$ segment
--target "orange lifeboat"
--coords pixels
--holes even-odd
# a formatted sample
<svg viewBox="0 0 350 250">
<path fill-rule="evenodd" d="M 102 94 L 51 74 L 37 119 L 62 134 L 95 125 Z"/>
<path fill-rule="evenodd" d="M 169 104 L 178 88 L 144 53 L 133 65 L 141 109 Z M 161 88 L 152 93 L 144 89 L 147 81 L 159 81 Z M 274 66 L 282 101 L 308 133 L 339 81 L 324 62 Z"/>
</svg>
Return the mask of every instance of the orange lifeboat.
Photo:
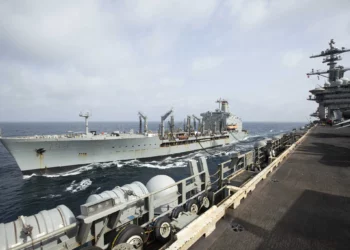
<svg viewBox="0 0 350 250">
<path fill-rule="evenodd" d="M 227 130 L 235 130 L 239 127 L 235 124 L 233 125 L 227 125 Z"/>
<path fill-rule="evenodd" d="M 188 135 L 186 134 L 178 134 L 177 137 L 179 140 L 183 140 L 188 139 Z"/>
</svg>

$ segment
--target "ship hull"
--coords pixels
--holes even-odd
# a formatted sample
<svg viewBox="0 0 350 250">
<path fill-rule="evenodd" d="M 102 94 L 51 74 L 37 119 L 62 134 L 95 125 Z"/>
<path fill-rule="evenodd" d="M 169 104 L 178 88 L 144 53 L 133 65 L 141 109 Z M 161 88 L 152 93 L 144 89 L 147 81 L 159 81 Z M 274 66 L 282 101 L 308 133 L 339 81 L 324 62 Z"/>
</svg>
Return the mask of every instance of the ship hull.
<svg viewBox="0 0 350 250">
<path fill-rule="evenodd" d="M 234 135 L 231 134 L 225 138 L 214 139 L 185 144 L 175 145 L 164 145 L 164 141 L 160 140 L 157 136 L 129 139 L 105 139 L 93 140 L 89 139 L 83 140 L 79 139 L 61 140 L 32 140 L 16 138 L 2 138 L 0 139 L 4 146 L 13 156 L 22 172 L 27 173 L 32 173 L 37 172 L 44 173 L 54 171 L 58 172 L 69 167 L 75 167 L 94 163 L 118 161 L 137 159 L 144 159 L 162 157 L 173 155 L 183 154 L 208 148 L 212 148 L 240 140 L 246 136 L 246 132 L 235 132 Z M 42 149 L 45 151 L 38 154 L 38 149 Z"/>
</svg>

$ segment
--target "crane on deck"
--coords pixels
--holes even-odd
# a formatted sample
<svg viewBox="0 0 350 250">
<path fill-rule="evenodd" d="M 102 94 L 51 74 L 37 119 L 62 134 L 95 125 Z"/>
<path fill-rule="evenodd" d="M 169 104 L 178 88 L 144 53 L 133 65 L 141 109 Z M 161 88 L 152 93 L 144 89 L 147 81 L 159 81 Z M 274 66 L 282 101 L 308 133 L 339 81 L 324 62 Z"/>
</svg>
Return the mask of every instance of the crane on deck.
<svg viewBox="0 0 350 250">
<path fill-rule="evenodd" d="M 160 132 L 161 139 L 165 138 L 164 137 L 164 122 L 173 112 L 173 108 L 172 108 L 162 116 L 161 117 Z M 174 120 L 173 118 L 172 121 Z"/>
</svg>

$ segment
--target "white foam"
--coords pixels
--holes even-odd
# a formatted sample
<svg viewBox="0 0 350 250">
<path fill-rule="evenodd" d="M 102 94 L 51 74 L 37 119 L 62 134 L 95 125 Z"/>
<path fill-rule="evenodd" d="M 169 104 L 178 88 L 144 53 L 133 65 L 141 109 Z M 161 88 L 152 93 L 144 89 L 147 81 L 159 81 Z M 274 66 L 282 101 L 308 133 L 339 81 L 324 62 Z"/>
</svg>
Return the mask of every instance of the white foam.
<svg viewBox="0 0 350 250">
<path fill-rule="evenodd" d="M 140 161 L 136 159 L 132 159 L 134 160 L 123 161 L 124 164 L 133 164 L 141 162 Z"/>
<path fill-rule="evenodd" d="M 89 179 L 83 179 L 82 181 L 78 183 L 77 184 L 75 180 L 74 180 L 69 187 L 67 187 L 65 191 L 67 192 L 74 193 L 84 190 L 89 187 L 92 183 L 93 182 Z"/>
<path fill-rule="evenodd" d="M 163 160 L 162 161 L 163 163 L 170 162 L 174 160 L 172 157 L 169 156 Z M 156 162 L 155 160 L 154 162 Z"/>
<path fill-rule="evenodd" d="M 60 175 L 56 174 L 58 175 L 43 175 L 43 177 L 52 178 L 60 177 Z"/>
<path fill-rule="evenodd" d="M 41 199 L 45 199 L 50 198 L 51 199 L 52 198 L 59 197 L 63 196 L 61 194 L 57 194 L 55 195 L 51 194 L 47 196 L 40 197 Z"/>
<path fill-rule="evenodd" d="M 176 162 L 171 163 L 164 165 L 155 164 L 149 163 L 143 163 L 138 165 L 138 167 L 143 168 L 151 168 L 164 169 L 175 168 L 179 168 L 186 167 L 187 165 L 187 163 L 183 161 L 178 161 Z"/>
<path fill-rule="evenodd" d="M 34 176 L 36 176 L 36 174 L 32 173 L 34 174 L 28 175 L 23 175 L 23 178 L 24 180 L 29 179 Z"/>
<path fill-rule="evenodd" d="M 121 167 L 125 165 L 126 164 L 121 163 L 118 161 L 113 161 L 115 162 L 101 163 L 94 163 L 80 167 L 76 169 L 58 174 L 50 175 L 42 175 L 45 177 L 51 178 L 62 177 L 78 175 L 84 172 L 89 171 L 93 169 L 98 167 L 103 168 L 107 168 L 117 166 L 117 167 Z"/>
<path fill-rule="evenodd" d="M 262 134 L 257 134 L 255 135 L 250 135 L 246 137 L 241 141 L 243 141 L 253 138 L 260 137 L 261 135 Z"/>
<path fill-rule="evenodd" d="M 116 167 L 121 167 L 125 165 L 125 164 L 118 161 L 112 161 L 114 162 L 102 163 L 98 164 L 95 166 L 102 168 Z"/>
</svg>

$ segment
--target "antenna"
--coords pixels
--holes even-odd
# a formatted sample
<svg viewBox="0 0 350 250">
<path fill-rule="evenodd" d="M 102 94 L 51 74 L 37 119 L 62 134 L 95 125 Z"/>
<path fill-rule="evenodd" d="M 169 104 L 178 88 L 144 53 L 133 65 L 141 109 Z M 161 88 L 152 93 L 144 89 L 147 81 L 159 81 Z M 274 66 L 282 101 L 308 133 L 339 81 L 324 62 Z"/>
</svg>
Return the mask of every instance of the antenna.
<svg viewBox="0 0 350 250">
<path fill-rule="evenodd" d="M 329 43 L 329 49 L 324 50 L 326 51 L 321 51 L 321 53 L 316 55 L 313 55 L 309 58 L 324 57 L 323 62 L 323 63 L 327 63 L 330 69 L 321 71 L 317 70 L 316 72 L 312 69 L 311 73 L 307 73 L 307 76 L 314 75 L 326 77 L 328 78 L 329 82 L 335 81 L 343 76 L 344 72 L 350 70 L 349 68 L 345 68 L 341 66 L 336 66 L 338 61 L 342 60 L 341 54 L 346 52 L 350 52 L 350 49 L 346 49 L 345 47 L 342 47 L 342 49 L 338 49 L 332 45 L 335 44 L 334 39 L 331 39 Z M 328 77 L 323 75 L 321 74 L 328 74 Z"/>
</svg>

